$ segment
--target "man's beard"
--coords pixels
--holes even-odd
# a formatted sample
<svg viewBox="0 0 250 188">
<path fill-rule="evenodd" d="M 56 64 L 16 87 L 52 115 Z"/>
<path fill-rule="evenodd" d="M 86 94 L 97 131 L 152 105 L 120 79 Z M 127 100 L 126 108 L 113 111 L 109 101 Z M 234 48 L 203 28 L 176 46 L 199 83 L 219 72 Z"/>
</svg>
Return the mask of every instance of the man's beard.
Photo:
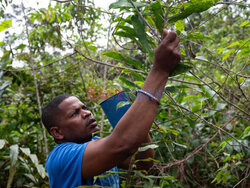
<svg viewBox="0 0 250 188">
<path fill-rule="evenodd" d="M 72 141 L 75 143 L 81 144 L 91 141 L 93 136 L 91 135 L 90 136 L 83 138 L 79 138 Z"/>
</svg>

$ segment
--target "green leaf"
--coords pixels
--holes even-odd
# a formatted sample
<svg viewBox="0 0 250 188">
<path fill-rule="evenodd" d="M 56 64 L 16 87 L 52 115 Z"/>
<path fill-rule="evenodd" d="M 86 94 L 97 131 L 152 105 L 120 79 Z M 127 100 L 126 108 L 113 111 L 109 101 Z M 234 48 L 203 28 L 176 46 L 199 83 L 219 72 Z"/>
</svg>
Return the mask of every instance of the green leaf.
<svg viewBox="0 0 250 188">
<path fill-rule="evenodd" d="M 164 128 L 165 132 L 168 133 L 170 132 L 171 133 L 175 135 L 179 135 L 181 133 L 179 131 L 175 130 L 165 127 Z"/>
<path fill-rule="evenodd" d="M 121 72 L 128 74 L 126 75 L 131 75 L 138 81 L 144 82 L 145 80 L 145 78 L 140 74 L 134 71 L 128 70 L 124 69 L 126 70 L 124 70 Z"/>
<path fill-rule="evenodd" d="M 29 156 L 32 162 L 37 166 L 39 162 L 38 163 L 38 159 L 36 155 L 34 154 L 30 154 Z"/>
<path fill-rule="evenodd" d="M 175 22 L 179 20 L 181 20 L 188 17 L 189 16 L 194 13 L 199 13 L 207 10 L 214 5 L 212 4 L 220 0 L 191 0 L 186 3 L 185 3 L 183 7 L 183 11 L 180 13 L 174 16 L 167 21 L 170 23 L 171 23 Z"/>
<path fill-rule="evenodd" d="M 233 43 L 228 46 L 228 48 L 233 47 L 239 45 L 240 45 L 239 41 L 237 41 Z"/>
<path fill-rule="evenodd" d="M 133 41 L 136 41 L 135 37 L 136 36 L 129 33 L 122 31 L 118 31 L 114 33 L 114 35 L 122 37 L 129 38 Z"/>
<path fill-rule="evenodd" d="M 152 3 L 150 6 L 152 10 L 153 14 L 153 19 L 155 23 L 156 27 L 160 34 L 161 33 L 162 35 L 163 27 L 162 29 L 163 25 L 163 20 L 164 22 L 163 18 L 164 18 L 162 7 L 159 1 L 155 1 L 157 2 Z"/>
<path fill-rule="evenodd" d="M 35 177 L 31 174 L 29 174 L 25 173 L 24 175 L 29 178 L 29 179 L 35 183 L 37 183 L 37 181 Z"/>
<path fill-rule="evenodd" d="M 19 148 L 17 144 L 10 146 L 10 153 L 11 165 L 15 165 L 17 161 L 17 159 L 19 152 Z"/>
<path fill-rule="evenodd" d="M 1 32 L 7 29 L 12 26 L 12 19 L 8 20 L 5 20 L 1 22 L 0 27 L 0 32 Z"/>
<path fill-rule="evenodd" d="M 246 127 L 241 137 L 243 138 L 241 139 L 244 139 L 250 136 L 250 126 Z"/>
<path fill-rule="evenodd" d="M 134 29 L 128 26 L 120 25 L 119 25 L 116 27 L 123 30 L 121 31 L 123 31 L 134 37 L 137 36 L 137 35 Z"/>
<path fill-rule="evenodd" d="M 187 39 L 190 39 L 201 40 L 205 41 L 214 40 L 210 37 L 206 36 L 202 33 L 201 32 L 198 32 L 194 33 L 187 35 Z"/>
<path fill-rule="evenodd" d="M 183 31 L 185 27 L 184 22 L 181 20 L 179 20 L 176 22 L 175 23 L 176 28 L 180 31 Z"/>
<path fill-rule="evenodd" d="M 133 5 L 129 2 L 126 0 L 119 0 L 115 2 L 110 4 L 109 7 L 109 9 L 113 9 L 124 8 L 133 8 Z M 134 4 L 137 8 L 142 7 L 146 6 L 145 5 L 141 3 L 135 2 L 134 3 Z"/>
<path fill-rule="evenodd" d="M 7 186 L 5 187 L 10 188 L 13 181 L 16 170 L 16 162 L 15 164 L 11 164 L 10 168 L 9 169 L 9 175 L 7 185 Z"/>
<path fill-rule="evenodd" d="M 191 63 L 190 65 L 180 62 L 181 63 L 178 63 L 175 69 L 170 73 L 170 77 L 172 77 L 186 72 L 190 70 L 191 69 L 192 69 Z"/>
<path fill-rule="evenodd" d="M 6 141 L 1 139 L 0 142 L 0 148 L 1 150 L 4 146 L 6 142 Z"/>
<path fill-rule="evenodd" d="M 196 56 L 195 59 L 207 62 L 210 62 L 205 58 L 207 57 L 201 56 Z"/>
<path fill-rule="evenodd" d="M 138 151 L 141 152 L 145 151 L 149 149 L 155 149 L 159 147 L 159 146 L 155 144 L 152 144 L 142 147 L 139 148 Z"/>
<path fill-rule="evenodd" d="M 15 48 L 16 50 L 21 49 L 22 50 L 27 46 L 25 44 L 21 44 Z"/>
<path fill-rule="evenodd" d="M 120 76 L 119 79 L 120 81 L 130 87 L 134 87 L 139 88 L 138 86 L 124 77 L 122 76 Z"/>
<path fill-rule="evenodd" d="M 104 52 L 103 55 L 114 59 L 118 61 L 123 61 L 125 59 L 122 54 L 121 54 L 117 52 Z"/>
<path fill-rule="evenodd" d="M 128 64 L 133 66 L 139 69 L 139 70 L 143 70 L 144 71 L 142 62 L 141 62 L 130 57 L 125 57 L 124 61 Z"/>
<path fill-rule="evenodd" d="M 216 95 L 215 91 L 211 90 L 208 86 L 200 86 L 200 88 L 201 88 L 203 93 L 205 96 L 205 97 L 209 98 L 209 99 L 215 95 Z"/>
<path fill-rule="evenodd" d="M 186 149 L 187 147 L 187 146 L 179 143 L 173 142 L 173 144 L 174 144 L 181 147 Z"/>
<path fill-rule="evenodd" d="M 240 27 L 244 27 L 245 26 L 249 27 L 250 25 L 248 20 L 244 21 L 240 26 Z"/>
<path fill-rule="evenodd" d="M 20 148 L 20 149 L 25 155 L 30 156 L 31 152 L 29 148 Z"/>
<path fill-rule="evenodd" d="M 147 159 L 143 159 L 135 160 L 134 164 L 135 163 L 136 163 L 140 161 L 145 161 L 143 162 L 152 161 L 156 163 L 160 163 L 160 161 L 152 158 L 145 158 Z"/>
<path fill-rule="evenodd" d="M 215 110 L 220 111 L 218 110 L 223 110 L 227 105 L 228 104 L 222 103 L 217 103 Z"/>
<path fill-rule="evenodd" d="M 36 166 L 38 172 L 43 179 L 44 179 L 46 175 L 45 168 L 42 166 L 44 165 L 38 164 Z"/>
<path fill-rule="evenodd" d="M 130 102 L 128 101 L 122 101 L 118 103 L 116 107 L 116 110 L 118 110 L 118 109 L 123 107 L 127 105 L 130 105 Z"/>
<path fill-rule="evenodd" d="M 151 52 L 150 51 L 148 43 L 146 34 L 145 30 L 145 26 L 144 22 L 139 15 L 134 15 L 131 17 L 131 21 L 135 31 L 137 35 L 142 48 L 144 48 L 147 52 Z"/>
</svg>

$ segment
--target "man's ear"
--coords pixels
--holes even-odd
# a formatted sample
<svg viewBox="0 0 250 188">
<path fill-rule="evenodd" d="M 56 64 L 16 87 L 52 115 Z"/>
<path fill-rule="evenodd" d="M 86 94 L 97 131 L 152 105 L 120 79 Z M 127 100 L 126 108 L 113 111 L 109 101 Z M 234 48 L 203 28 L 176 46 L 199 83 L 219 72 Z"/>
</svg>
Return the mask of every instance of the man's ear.
<svg viewBox="0 0 250 188">
<path fill-rule="evenodd" d="M 53 126 L 55 127 L 51 127 L 50 130 L 51 135 L 55 138 L 53 139 L 60 140 L 64 139 L 64 134 L 63 136 L 62 132 L 59 127 Z"/>
</svg>

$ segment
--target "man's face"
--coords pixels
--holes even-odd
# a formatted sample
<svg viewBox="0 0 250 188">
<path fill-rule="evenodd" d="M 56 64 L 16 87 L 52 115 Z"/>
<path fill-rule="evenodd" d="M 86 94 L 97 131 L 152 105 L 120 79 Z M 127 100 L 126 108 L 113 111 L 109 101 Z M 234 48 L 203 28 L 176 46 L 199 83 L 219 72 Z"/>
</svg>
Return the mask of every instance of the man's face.
<svg viewBox="0 0 250 188">
<path fill-rule="evenodd" d="M 99 130 L 95 119 L 93 115 L 81 101 L 77 98 L 73 96 L 67 98 L 58 106 L 61 112 L 60 113 L 59 123 L 58 127 L 59 127 L 61 131 L 65 141 L 67 141 L 79 143 L 83 143 L 92 139 L 92 133 L 93 133 Z"/>
</svg>

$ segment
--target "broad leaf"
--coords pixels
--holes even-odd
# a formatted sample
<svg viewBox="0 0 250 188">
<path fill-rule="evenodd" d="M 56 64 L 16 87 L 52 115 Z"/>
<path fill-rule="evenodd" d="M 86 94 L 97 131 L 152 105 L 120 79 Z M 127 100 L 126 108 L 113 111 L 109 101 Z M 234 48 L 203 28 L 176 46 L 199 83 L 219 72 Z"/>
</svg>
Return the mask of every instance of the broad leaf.
<svg viewBox="0 0 250 188">
<path fill-rule="evenodd" d="M 134 15 L 131 17 L 131 21 L 135 31 L 137 35 L 142 48 L 144 48 L 147 52 L 151 52 L 150 51 L 148 43 L 146 34 L 145 30 L 145 26 L 144 22 L 139 15 Z"/>
<path fill-rule="evenodd" d="M 44 165 L 38 164 L 37 163 L 36 167 L 38 171 L 38 172 L 43 179 L 45 178 L 46 174 L 45 170 L 43 166 Z"/>
<path fill-rule="evenodd" d="M 1 150 L 4 146 L 6 142 L 6 141 L 1 139 L 0 142 L 0 148 Z"/>
<path fill-rule="evenodd" d="M 179 20 L 181 20 L 188 17 L 189 16 L 194 13 L 199 13 L 209 9 L 211 7 L 212 7 L 214 2 L 218 2 L 220 0 L 191 0 L 184 4 L 183 9 L 183 11 L 181 13 L 174 16 L 168 20 L 171 23 L 175 22 Z"/>
<path fill-rule="evenodd" d="M 124 77 L 122 76 L 119 77 L 119 78 L 121 82 L 125 84 L 130 87 L 135 87 L 140 88 L 138 86 Z"/>
<path fill-rule="evenodd" d="M 186 72 L 190 70 L 191 68 L 192 70 L 192 66 L 190 65 L 185 64 L 181 62 L 180 63 L 179 62 L 173 72 L 170 73 L 170 77 L 172 77 Z"/>
<path fill-rule="evenodd" d="M 159 147 L 159 146 L 155 144 L 152 144 L 142 147 L 139 148 L 138 151 L 141 152 L 145 151 L 149 149 L 155 149 Z"/>
<path fill-rule="evenodd" d="M 164 17 L 162 7 L 159 1 L 155 1 L 157 2 L 152 3 L 150 6 L 152 10 L 153 14 L 153 19 L 155 23 L 156 27 L 160 34 L 161 33 L 162 35 L 163 28 L 162 30 L 164 20 L 163 22 L 163 19 Z"/>
<path fill-rule="evenodd" d="M 30 156 L 31 152 L 29 148 L 20 148 L 21 151 L 28 156 Z"/>
<path fill-rule="evenodd" d="M 38 163 L 38 159 L 36 155 L 34 154 L 30 154 L 29 156 L 32 162 L 37 166 L 39 162 Z"/>
<path fill-rule="evenodd" d="M 210 62 L 205 58 L 207 57 L 201 56 L 196 56 L 195 59 L 200 60 L 206 62 Z"/>
<path fill-rule="evenodd" d="M 103 55 L 114 59 L 118 61 L 123 61 L 124 59 L 123 55 L 117 52 L 104 52 Z"/>
<path fill-rule="evenodd" d="M 18 155 L 19 153 L 19 148 L 17 144 L 10 146 L 10 154 L 11 164 L 14 165 L 16 164 Z"/>
<path fill-rule="evenodd" d="M 127 0 L 119 0 L 115 2 L 110 4 L 109 7 L 109 9 L 113 9 L 124 8 L 133 8 L 133 5 Z M 142 7 L 146 6 L 145 5 L 141 3 L 135 2 L 134 3 L 134 4 L 137 8 Z"/>
<path fill-rule="evenodd" d="M 12 19 L 8 20 L 5 20 L 1 22 L 0 27 L 0 32 L 1 32 L 7 29 L 12 26 Z"/>
</svg>

